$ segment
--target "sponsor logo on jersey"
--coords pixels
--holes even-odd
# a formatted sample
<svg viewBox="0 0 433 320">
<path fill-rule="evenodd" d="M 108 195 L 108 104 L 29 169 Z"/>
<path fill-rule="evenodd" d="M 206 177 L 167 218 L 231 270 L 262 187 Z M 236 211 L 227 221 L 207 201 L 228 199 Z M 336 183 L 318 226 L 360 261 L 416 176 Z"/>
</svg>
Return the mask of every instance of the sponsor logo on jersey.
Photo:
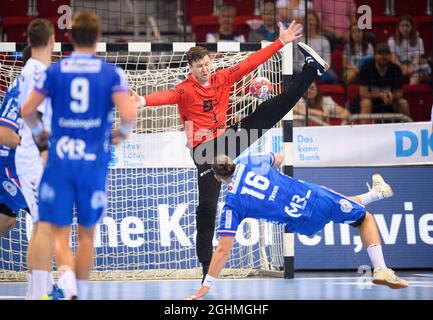
<svg viewBox="0 0 433 320">
<path fill-rule="evenodd" d="M 345 213 L 350 213 L 352 211 L 353 207 L 353 206 L 350 201 L 349 201 L 345 199 L 341 199 L 339 202 L 341 207 L 341 211 Z"/>
<path fill-rule="evenodd" d="M 91 200 L 91 205 L 92 209 L 96 210 L 105 206 L 106 202 L 106 196 L 104 191 L 98 190 L 93 193 Z"/>
<path fill-rule="evenodd" d="M 47 183 L 45 182 L 41 184 L 40 191 L 40 197 L 42 201 L 51 202 L 54 200 L 55 196 L 55 190 Z"/>
<path fill-rule="evenodd" d="M 65 128 L 69 128 L 76 129 L 74 128 L 80 129 L 84 129 L 86 130 L 94 128 L 98 128 L 100 127 L 102 122 L 100 118 L 92 119 L 66 119 L 62 117 L 61 117 L 58 122 L 60 127 Z"/>
<path fill-rule="evenodd" d="M 61 62 L 61 72 L 64 73 L 97 73 L 101 70 L 102 61 L 98 59 L 66 59 Z"/>
<path fill-rule="evenodd" d="M 17 193 L 17 187 L 12 183 L 8 181 L 3 181 L 3 184 L 2 184 L 5 191 L 9 193 L 12 197 L 15 197 Z"/>
</svg>

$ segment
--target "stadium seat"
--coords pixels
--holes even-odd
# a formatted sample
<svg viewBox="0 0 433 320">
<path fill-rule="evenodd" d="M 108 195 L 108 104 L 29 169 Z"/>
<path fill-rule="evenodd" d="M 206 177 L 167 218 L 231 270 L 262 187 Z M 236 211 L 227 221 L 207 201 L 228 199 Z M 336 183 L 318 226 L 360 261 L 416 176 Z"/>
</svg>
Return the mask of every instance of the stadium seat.
<svg viewBox="0 0 433 320">
<path fill-rule="evenodd" d="M 400 16 L 406 14 L 413 15 L 411 16 L 416 16 L 425 15 L 427 6 L 427 0 L 416 0 L 416 3 L 411 1 L 405 0 L 395 0 L 395 15 L 399 17 Z"/>
<path fill-rule="evenodd" d="M 23 43 L 27 42 L 27 28 L 31 21 L 38 17 L 20 16 L 9 16 L 3 18 L 3 31 L 7 36 L 7 42 L 18 42 Z M 68 29 L 62 30 L 56 27 L 55 30 L 55 35 L 56 41 L 61 42 L 68 42 L 69 38 L 67 34 Z M 58 21 L 58 17 L 54 16 L 44 18 L 50 21 L 56 26 Z"/>
<path fill-rule="evenodd" d="M 342 85 L 319 84 L 319 90 L 323 97 L 324 96 L 331 96 L 333 100 L 341 106 L 343 107 L 345 106 L 346 98 L 346 94 L 344 89 Z"/>
<path fill-rule="evenodd" d="M 37 4 L 37 10 L 39 14 L 38 17 L 49 17 L 60 16 L 60 15 L 57 11 L 60 6 L 65 5 L 71 6 L 71 0 L 50 0 L 50 2 L 48 6 L 45 2 L 46 1 L 38 1 Z"/>
<path fill-rule="evenodd" d="M 372 21 L 373 27 L 372 31 L 373 31 L 376 37 L 376 43 L 385 42 L 390 38 L 388 37 L 394 36 L 395 32 L 399 19 L 400 18 L 388 16 L 373 16 Z"/>
<path fill-rule="evenodd" d="M 433 100 L 431 87 L 427 84 L 419 84 L 417 85 L 404 85 L 403 89 L 404 93 L 404 97 L 408 100 L 410 107 L 410 114 L 411 118 L 415 121 L 426 121 L 430 120 L 431 111 Z"/>
<path fill-rule="evenodd" d="M 351 105 L 355 102 L 356 99 L 359 95 L 359 85 L 353 84 L 352 84 L 348 86 L 347 91 L 347 100 L 350 106 Z"/>
<path fill-rule="evenodd" d="M 432 41 L 433 43 L 432 36 L 433 36 L 432 31 L 432 20 L 433 18 L 430 16 L 415 16 L 414 19 L 415 26 L 424 43 L 425 51 L 427 57 L 431 57 L 433 52 L 432 51 Z"/>
<path fill-rule="evenodd" d="M 255 1 L 253 0 L 225 0 L 224 3 L 233 5 L 237 10 L 237 16 L 242 16 L 253 15 L 255 7 Z"/>
<path fill-rule="evenodd" d="M 334 70 L 340 80 L 342 79 L 343 71 L 343 50 L 337 48 L 333 50 L 331 54 L 331 64 L 332 70 Z"/>
<path fill-rule="evenodd" d="M 187 24 L 192 24 L 192 19 L 197 16 L 211 16 L 213 13 L 213 1 L 203 0 L 189 0 L 185 1 L 185 8 L 186 20 Z"/>
<path fill-rule="evenodd" d="M 386 1 L 388 0 L 355 0 L 356 6 L 359 7 L 363 5 L 368 5 L 371 9 L 372 7 L 372 12 L 373 16 L 379 16 L 384 15 L 386 7 Z"/>
</svg>

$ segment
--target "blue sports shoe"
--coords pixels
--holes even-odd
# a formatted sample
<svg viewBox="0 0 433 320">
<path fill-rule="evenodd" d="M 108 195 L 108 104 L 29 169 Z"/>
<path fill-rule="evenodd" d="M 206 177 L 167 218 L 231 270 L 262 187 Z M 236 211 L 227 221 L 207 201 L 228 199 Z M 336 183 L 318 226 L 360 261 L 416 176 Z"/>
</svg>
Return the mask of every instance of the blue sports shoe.
<svg viewBox="0 0 433 320">
<path fill-rule="evenodd" d="M 59 288 L 57 284 L 53 284 L 53 288 L 51 293 L 49 294 L 48 294 L 49 300 L 64 300 L 65 298 L 65 296 L 63 290 Z"/>
<path fill-rule="evenodd" d="M 326 61 L 317 54 L 311 47 L 306 44 L 302 42 L 298 42 L 298 47 L 299 49 L 305 57 L 305 59 L 306 63 L 310 63 L 315 65 L 315 66 L 318 70 L 318 75 L 320 76 L 328 70 L 329 70 L 330 66 Z"/>
</svg>

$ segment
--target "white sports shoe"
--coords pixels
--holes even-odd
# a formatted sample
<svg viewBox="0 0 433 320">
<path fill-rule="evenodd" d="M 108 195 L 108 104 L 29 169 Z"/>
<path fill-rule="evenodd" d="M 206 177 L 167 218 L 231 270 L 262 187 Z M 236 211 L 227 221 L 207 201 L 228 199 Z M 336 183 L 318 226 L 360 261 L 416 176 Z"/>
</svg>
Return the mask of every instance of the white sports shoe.
<svg viewBox="0 0 433 320">
<path fill-rule="evenodd" d="M 377 173 L 374 173 L 372 177 L 372 188 L 367 182 L 366 184 L 370 192 L 373 188 L 373 190 L 375 190 L 378 197 L 378 199 L 384 199 L 393 196 L 393 191 L 390 185 L 386 183 L 381 175 Z"/>
<path fill-rule="evenodd" d="M 395 275 L 395 273 L 392 269 L 386 268 L 388 269 L 375 269 L 374 271 L 373 278 L 372 282 L 377 285 L 385 285 L 393 289 L 400 289 L 408 287 L 409 285 L 407 281 Z"/>
</svg>

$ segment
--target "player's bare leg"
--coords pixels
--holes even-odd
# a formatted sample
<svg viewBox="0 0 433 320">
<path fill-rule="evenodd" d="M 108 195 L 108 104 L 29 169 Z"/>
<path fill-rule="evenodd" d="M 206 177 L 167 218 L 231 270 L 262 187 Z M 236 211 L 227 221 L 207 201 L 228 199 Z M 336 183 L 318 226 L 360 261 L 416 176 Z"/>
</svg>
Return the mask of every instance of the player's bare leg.
<svg viewBox="0 0 433 320">
<path fill-rule="evenodd" d="M 0 213 L 0 237 L 2 237 L 8 234 L 13 228 L 15 224 L 16 220 L 16 218 L 3 214 Z"/>
<path fill-rule="evenodd" d="M 59 288 L 63 290 L 66 299 L 76 299 L 77 295 L 77 290 L 75 270 L 75 260 L 69 245 L 70 234 L 71 230 L 70 226 L 65 227 L 56 227 L 54 232 L 54 236 L 57 255 L 57 263 L 59 267 L 60 276 L 58 282 Z"/>
<path fill-rule="evenodd" d="M 37 232 L 32 237 L 32 250 L 30 254 L 32 261 L 31 260 L 32 272 L 32 282 L 33 282 L 31 295 L 30 299 L 40 299 L 44 297 L 48 294 L 47 285 L 49 275 L 52 252 L 53 252 L 53 243 L 52 239 L 53 233 L 51 224 L 46 222 L 38 222 Z"/>
<path fill-rule="evenodd" d="M 93 266 L 94 258 L 94 226 L 90 228 L 86 228 L 80 225 L 78 232 L 78 249 L 76 259 L 76 270 L 77 278 L 78 294 L 78 298 L 83 300 L 87 299 L 88 287 L 88 282 L 89 276 Z"/>
</svg>

